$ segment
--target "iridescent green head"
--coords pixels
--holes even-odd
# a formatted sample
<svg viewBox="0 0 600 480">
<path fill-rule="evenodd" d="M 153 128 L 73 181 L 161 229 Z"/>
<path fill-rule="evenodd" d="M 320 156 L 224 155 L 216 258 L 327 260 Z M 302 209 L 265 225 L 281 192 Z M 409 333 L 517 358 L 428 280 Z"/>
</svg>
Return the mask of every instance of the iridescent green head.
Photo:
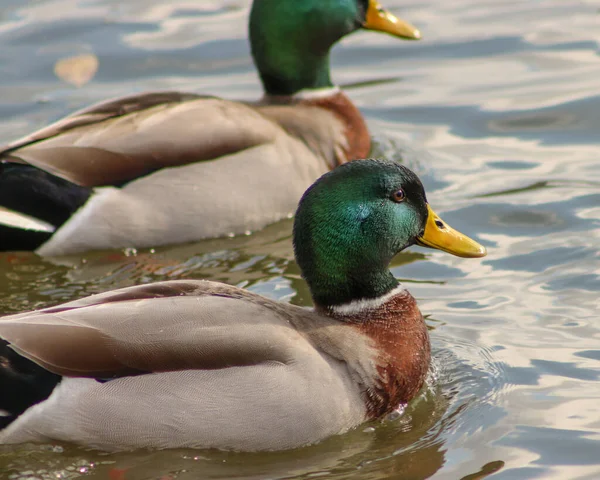
<svg viewBox="0 0 600 480">
<path fill-rule="evenodd" d="M 389 263 L 398 252 L 416 243 L 464 257 L 480 257 L 485 255 L 485 248 L 453 229 L 439 218 L 429 207 L 421 181 L 411 170 L 395 162 L 379 160 L 357 160 L 342 165 L 318 179 L 305 193 L 299 204 L 294 225 L 294 247 L 297 261 L 310 288 L 315 304 L 326 307 L 366 298 L 376 298 L 392 290 L 398 283 L 388 268 Z"/>
<path fill-rule="evenodd" d="M 401 38 L 414 39 L 421 38 L 418 30 L 384 10 L 376 0 L 254 0 L 250 16 L 249 31 L 253 58 L 258 69 L 266 93 L 273 95 L 291 95 L 303 89 L 314 89 L 332 86 L 329 69 L 329 53 L 332 46 L 344 36 L 361 29 L 382 31 Z"/>
</svg>

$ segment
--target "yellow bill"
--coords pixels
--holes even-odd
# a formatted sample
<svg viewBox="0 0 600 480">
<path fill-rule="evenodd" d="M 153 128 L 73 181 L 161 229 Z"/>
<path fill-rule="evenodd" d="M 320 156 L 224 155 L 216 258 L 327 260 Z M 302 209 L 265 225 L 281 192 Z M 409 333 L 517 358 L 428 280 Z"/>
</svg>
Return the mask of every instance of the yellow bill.
<svg viewBox="0 0 600 480">
<path fill-rule="evenodd" d="M 362 25 L 365 29 L 384 32 L 395 36 L 407 39 L 417 40 L 421 38 L 421 34 L 419 30 L 410 24 L 398 18 L 383 8 L 377 0 L 369 0 L 365 23 Z"/>
<path fill-rule="evenodd" d="M 423 235 L 416 240 L 419 245 L 437 249 L 447 252 L 460 257 L 471 258 L 475 258 L 484 257 L 487 253 L 485 247 L 452 228 L 440 219 L 428 204 L 428 217 Z"/>
</svg>

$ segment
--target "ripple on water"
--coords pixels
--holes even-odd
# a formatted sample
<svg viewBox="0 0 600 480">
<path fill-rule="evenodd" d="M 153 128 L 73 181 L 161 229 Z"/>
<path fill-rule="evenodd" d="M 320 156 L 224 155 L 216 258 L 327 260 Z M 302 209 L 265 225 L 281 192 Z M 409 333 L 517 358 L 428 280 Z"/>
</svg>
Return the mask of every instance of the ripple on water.
<svg viewBox="0 0 600 480">
<path fill-rule="evenodd" d="M 506 413 L 501 406 L 501 397 L 504 390 L 510 386 L 506 370 L 506 365 L 494 358 L 494 348 L 483 347 L 467 341 L 436 335 L 433 339 L 433 365 L 434 379 L 448 402 L 448 408 L 442 420 L 446 424 L 444 430 L 447 435 L 457 438 L 457 436 L 470 435 L 476 431 L 491 426 L 500 420 Z"/>
<path fill-rule="evenodd" d="M 490 255 L 481 261 L 466 261 L 415 247 L 393 260 L 393 272 L 407 283 L 432 325 L 434 361 L 429 386 L 398 418 L 371 424 L 305 449 L 272 454 L 172 451 L 104 455 L 64 445 L 64 450 L 29 446 L 0 449 L 0 479 L 7 471 L 16 478 L 97 478 L 115 480 L 225 478 L 326 478 L 345 479 L 424 478 L 477 480 L 493 474 L 495 479 L 599 479 L 598 340 L 600 195 L 598 136 L 600 101 L 597 6 L 591 1 L 502 2 L 497 0 L 381 1 L 423 29 L 424 41 L 402 43 L 383 35 L 356 33 L 333 51 L 334 75 L 365 114 L 376 141 L 372 155 L 393 158 L 416 170 L 425 184 L 432 206 L 453 226 L 486 244 Z M 245 38 L 248 0 L 173 0 L 66 2 L 62 0 L 5 0 L 0 3 L 0 136 L 6 142 L 86 105 L 114 96 L 150 89 L 181 89 L 236 98 L 258 98 L 261 92 Z M 310 305 L 310 295 L 293 260 L 289 221 L 253 235 L 150 250 L 101 252 L 60 259 L 42 259 L 30 254 L 0 254 L 0 311 L 7 313 L 51 305 L 112 288 L 164 279 L 203 278 L 223 281 L 301 305 Z M 53 64 L 61 57 L 92 50 L 101 62 L 96 77 L 82 89 L 71 88 L 53 75 Z"/>
</svg>

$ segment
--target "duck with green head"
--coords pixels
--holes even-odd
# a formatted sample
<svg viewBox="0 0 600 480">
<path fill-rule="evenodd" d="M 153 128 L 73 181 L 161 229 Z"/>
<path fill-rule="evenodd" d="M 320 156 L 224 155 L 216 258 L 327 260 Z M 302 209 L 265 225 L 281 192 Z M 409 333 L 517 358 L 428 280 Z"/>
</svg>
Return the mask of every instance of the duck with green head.
<svg viewBox="0 0 600 480">
<path fill-rule="evenodd" d="M 252 104 L 178 92 L 151 92 L 110 100 L 75 113 L 47 127 L 0 148 L 0 250 L 31 249 L 42 255 L 59 255 L 104 248 L 146 247 L 185 242 L 255 230 L 291 214 L 303 191 L 323 173 L 346 161 L 367 156 L 371 140 L 364 120 L 349 98 L 331 82 L 329 53 L 334 43 L 356 30 L 377 30 L 402 38 L 419 38 L 419 31 L 382 9 L 377 0 L 255 0 L 251 8 L 249 30 L 252 54 L 266 93 L 261 101 Z"/>
<path fill-rule="evenodd" d="M 421 183 L 414 173 L 395 162 L 361 160 L 345 164 L 323 176 L 305 193 L 298 207 L 293 233 L 296 258 L 314 299 L 314 311 L 275 301 L 236 287 L 208 281 L 170 281 L 131 287 L 97 295 L 47 309 L 0 318 L 0 408 L 9 414 L 0 418 L 0 443 L 67 441 L 105 450 L 194 447 L 252 451 L 286 449 L 310 444 L 385 415 L 415 397 L 424 383 L 431 358 L 428 331 L 414 298 L 395 279 L 388 266 L 393 256 L 410 245 L 420 244 L 465 257 L 482 257 L 486 249 L 448 226 L 430 209 Z"/>
</svg>

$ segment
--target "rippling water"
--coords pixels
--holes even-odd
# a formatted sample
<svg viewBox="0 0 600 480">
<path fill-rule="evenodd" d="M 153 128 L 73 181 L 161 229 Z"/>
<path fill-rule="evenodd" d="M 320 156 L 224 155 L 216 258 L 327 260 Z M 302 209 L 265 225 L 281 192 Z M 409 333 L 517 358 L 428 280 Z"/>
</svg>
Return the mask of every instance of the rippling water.
<svg viewBox="0 0 600 480">
<path fill-rule="evenodd" d="M 199 478 L 397 478 L 480 479 L 492 474 L 496 479 L 600 479 L 600 331 L 598 315 L 600 280 L 600 59 L 598 55 L 600 20 L 597 3 L 571 0 L 427 0 L 421 1 L 381 0 L 423 30 L 424 41 L 411 44 L 373 33 L 359 33 L 343 41 L 333 52 L 334 75 L 364 112 L 377 143 L 374 153 L 403 161 L 423 177 L 431 204 L 449 223 L 486 244 L 490 254 L 482 261 L 467 261 L 416 247 L 396 257 L 393 271 L 417 297 L 431 330 L 435 361 L 428 388 L 403 414 L 304 449 L 270 454 L 240 454 L 198 451 L 136 452 L 109 456 L 66 446 L 0 448 L 0 478 L 194 479 Z M 261 93 L 245 37 L 248 1 L 70 0 L 4 0 L 0 8 L 0 141 L 15 138 L 92 102 L 135 91 L 162 88 L 207 92 L 234 98 L 255 98 Z M 309 294 L 291 254 L 291 221 L 281 222 L 251 236 L 145 251 L 111 251 L 51 261 L 22 253 L 0 255 L 0 311 L 7 313 L 49 305 L 117 287 L 163 279 L 208 278 L 242 286 L 274 298 L 309 306 Z M 55 78 L 52 67 L 59 58 L 90 52 L 99 58 L 98 74 L 79 90 Z"/>
</svg>

